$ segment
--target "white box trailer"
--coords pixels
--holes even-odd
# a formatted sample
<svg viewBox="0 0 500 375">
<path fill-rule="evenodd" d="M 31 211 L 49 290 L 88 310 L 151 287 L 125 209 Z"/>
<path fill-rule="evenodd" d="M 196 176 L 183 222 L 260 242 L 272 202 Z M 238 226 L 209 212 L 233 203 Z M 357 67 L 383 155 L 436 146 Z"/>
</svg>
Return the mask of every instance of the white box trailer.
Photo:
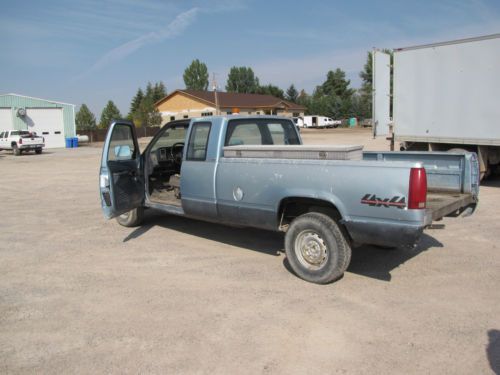
<svg viewBox="0 0 500 375">
<path fill-rule="evenodd" d="M 339 120 L 334 120 L 328 117 L 322 116 L 313 115 L 309 116 L 304 116 L 303 121 L 303 126 L 305 127 L 322 128 L 334 128 L 338 127 L 341 123 L 341 121 Z"/>
<path fill-rule="evenodd" d="M 401 149 L 407 150 L 453 151 L 459 149 L 477 152 L 479 158 L 482 177 L 500 166 L 500 34 L 405 48 L 394 49 L 393 112 L 394 140 L 401 143 Z"/>
</svg>

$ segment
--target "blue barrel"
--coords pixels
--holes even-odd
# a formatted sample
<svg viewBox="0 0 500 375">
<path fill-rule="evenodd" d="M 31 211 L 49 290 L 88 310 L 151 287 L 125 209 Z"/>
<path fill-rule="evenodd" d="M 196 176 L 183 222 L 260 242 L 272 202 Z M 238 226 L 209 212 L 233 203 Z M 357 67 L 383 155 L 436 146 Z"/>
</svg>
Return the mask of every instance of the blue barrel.
<svg viewBox="0 0 500 375">
<path fill-rule="evenodd" d="M 72 138 L 66 138 L 65 141 L 66 148 L 72 148 Z"/>
<path fill-rule="evenodd" d="M 72 137 L 72 146 L 73 148 L 77 148 L 78 146 L 78 137 L 74 137 L 73 139 Z"/>
</svg>

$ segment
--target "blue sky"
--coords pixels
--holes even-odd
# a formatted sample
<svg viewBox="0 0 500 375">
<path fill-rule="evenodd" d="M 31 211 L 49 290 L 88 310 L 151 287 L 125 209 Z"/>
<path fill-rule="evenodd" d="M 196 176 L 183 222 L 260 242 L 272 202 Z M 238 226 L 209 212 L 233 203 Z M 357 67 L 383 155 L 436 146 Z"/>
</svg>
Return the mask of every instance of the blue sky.
<svg viewBox="0 0 500 375">
<path fill-rule="evenodd" d="M 286 89 L 291 83 L 309 92 L 323 81 L 327 70 L 338 68 L 345 70 L 354 88 L 360 85 L 359 73 L 366 59 L 366 54 L 372 47 L 393 48 L 496 33 L 500 33 L 500 0 L 345 1 L 201 0 L 122 0 L 46 1 L 2 1 L 0 17 L 0 93 L 16 93 L 77 104 L 86 103 L 98 117 L 107 100 L 112 99 L 126 115 L 130 102 L 138 87 L 144 87 L 148 81 L 164 81 L 169 92 L 183 87 L 182 74 L 186 66 L 196 57 L 206 63 L 223 89 L 230 66 L 251 66 L 263 84 L 272 83 Z"/>
</svg>

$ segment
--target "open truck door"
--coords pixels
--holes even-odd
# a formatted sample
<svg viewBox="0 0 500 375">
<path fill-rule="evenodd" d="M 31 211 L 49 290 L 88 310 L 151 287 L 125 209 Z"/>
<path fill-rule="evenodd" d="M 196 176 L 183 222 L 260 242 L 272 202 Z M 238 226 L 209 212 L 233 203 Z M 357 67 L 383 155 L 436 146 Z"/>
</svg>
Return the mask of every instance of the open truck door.
<svg viewBox="0 0 500 375">
<path fill-rule="evenodd" d="M 141 157 L 134 125 L 130 121 L 119 121 L 113 121 L 109 128 L 103 149 L 100 170 L 100 176 L 99 183 L 102 209 L 105 217 L 109 219 L 123 214 L 143 205 L 145 188 L 142 170 Z"/>
</svg>

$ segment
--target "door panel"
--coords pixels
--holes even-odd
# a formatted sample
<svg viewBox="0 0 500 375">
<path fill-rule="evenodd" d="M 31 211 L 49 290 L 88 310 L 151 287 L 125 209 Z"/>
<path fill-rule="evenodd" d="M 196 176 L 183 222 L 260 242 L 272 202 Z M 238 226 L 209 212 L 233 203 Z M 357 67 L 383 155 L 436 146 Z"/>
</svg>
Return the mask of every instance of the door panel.
<svg viewBox="0 0 500 375">
<path fill-rule="evenodd" d="M 188 216 L 204 218 L 215 218 L 217 215 L 217 210 L 215 196 L 215 185 L 214 183 L 216 163 L 217 142 L 216 137 L 210 137 L 211 128 L 212 124 L 209 121 L 193 122 L 189 131 L 189 141 L 185 148 L 185 157 L 182 164 L 181 175 L 181 183 L 182 205 L 184 211 Z"/>
<path fill-rule="evenodd" d="M 63 117 L 63 112 L 62 108 L 26 108 L 26 116 L 24 120 L 27 125 L 27 131 L 36 132 L 38 136 L 44 137 L 45 141 L 45 148 L 64 148 L 65 146 L 64 124 Z"/>
<path fill-rule="evenodd" d="M 141 159 L 134 125 L 131 122 L 121 121 L 112 123 L 108 131 L 102 155 L 100 177 L 101 204 L 105 217 L 110 218 L 118 216 L 142 205 L 144 198 L 144 181 L 143 177 Z"/>
<path fill-rule="evenodd" d="M 12 130 L 13 128 L 12 113 L 11 108 L 0 108 L 0 132 L 7 130 Z"/>
</svg>

